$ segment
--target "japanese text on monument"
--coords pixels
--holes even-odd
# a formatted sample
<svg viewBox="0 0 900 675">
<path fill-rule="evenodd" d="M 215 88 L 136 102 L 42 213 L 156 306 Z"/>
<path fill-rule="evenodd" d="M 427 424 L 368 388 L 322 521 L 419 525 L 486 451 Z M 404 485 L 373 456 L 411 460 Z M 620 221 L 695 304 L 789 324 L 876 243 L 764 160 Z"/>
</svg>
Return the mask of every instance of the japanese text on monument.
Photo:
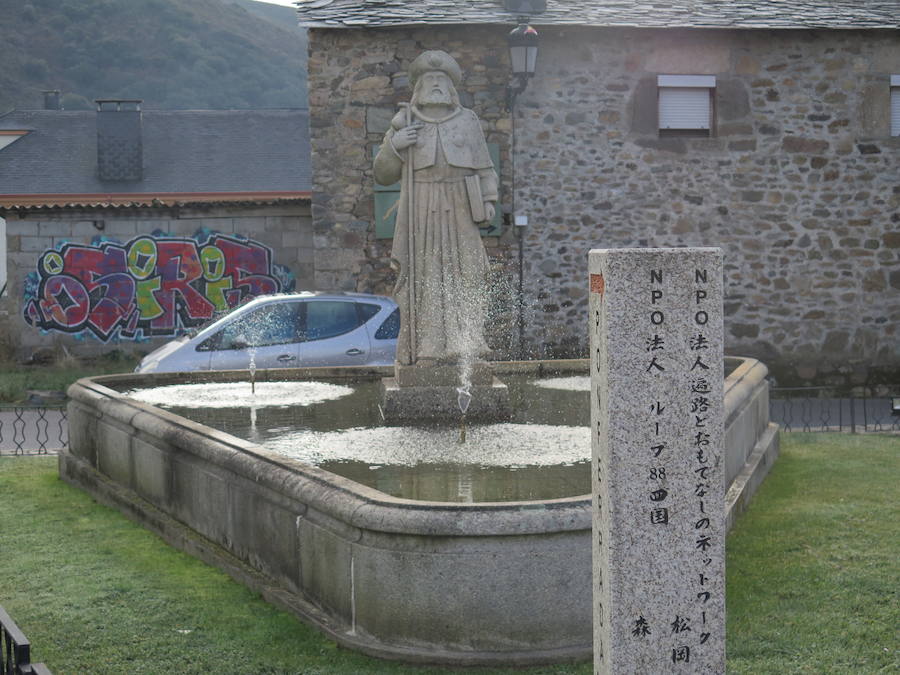
<svg viewBox="0 0 900 675">
<path fill-rule="evenodd" d="M 724 499 L 722 455 L 723 386 L 721 255 L 715 249 L 633 250 L 593 251 L 590 256 L 591 292 L 592 420 L 594 435 L 595 668 L 598 673 L 653 672 L 724 672 Z"/>
</svg>

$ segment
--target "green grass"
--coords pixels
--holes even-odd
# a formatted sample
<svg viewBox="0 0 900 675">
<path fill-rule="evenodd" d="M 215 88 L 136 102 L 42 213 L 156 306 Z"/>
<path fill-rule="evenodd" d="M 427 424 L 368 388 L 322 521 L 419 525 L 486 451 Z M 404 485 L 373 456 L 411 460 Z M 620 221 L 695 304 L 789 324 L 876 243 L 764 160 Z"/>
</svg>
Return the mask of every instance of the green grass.
<svg viewBox="0 0 900 675">
<path fill-rule="evenodd" d="M 728 664 L 730 673 L 895 673 L 900 671 L 900 525 L 900 489 L 900 438 L 865 435 L 807 434 L 782 434 L 783 454 L 755 498 L 750 509 L 737 523 L 727 541 Z"/>
<path fill-rule="evenodd" d="M 23 403 L 27 398 L 27 390 L 41 390 L 64 391 L 75 381 L 84 377 L 117 373 L 132 372 L 139 359 L 113 351 L 108 357 L 102 357 L 88 363 L 71 358 L 62 360 L 54 364 L 28 366 L 5 362 L 0 362 L 0 404 Z"/>
<path fill-rule="evenodd" d="M 58 480 L 54 457 L 2 457 L 0 461 L 0 602 L 32 641 L 34 659 L 44 661 L 56 674 L 221 673 L 249 674 L 280 673 L 326 674 L 407 673 L 448 673 L 447 669 L 399 666 L 344 650 L 285 612 L 278 610 L 222 573 L 166 545 L 158 537 L 128 521 L 116 511 L 96 504 L 88 495 Z M 533 674 L 590 673 L 589 666 L 528 670 Z M 489 669 L 478 672 L 496 673 L 509 671 Z"/>
<path fill-rule="evenodd" d="M 316 632 L 208 566 L 173 549 L 111 509 L 97 505 L 88 495 L 59 481 L 54 458 L 0 458 L 0 600 L 33 642 L 34 657 L 47 663 L 55 673 L 344 673 L 448 673 L 450 669 L 409 667 L 383 662 L 340 649 Z M 900 438 L 795 434 L 783 436 L 783 456 L 728 540 L 728 665 L 730 673 L 887 673 L 900 669 L 898 657 L 898 527 L 897 484 Z M 527 670 L 535 674 L 590 674 L 590 664 Z M 513 672 L 478 668 L 477 673 Z"/>
</svg>

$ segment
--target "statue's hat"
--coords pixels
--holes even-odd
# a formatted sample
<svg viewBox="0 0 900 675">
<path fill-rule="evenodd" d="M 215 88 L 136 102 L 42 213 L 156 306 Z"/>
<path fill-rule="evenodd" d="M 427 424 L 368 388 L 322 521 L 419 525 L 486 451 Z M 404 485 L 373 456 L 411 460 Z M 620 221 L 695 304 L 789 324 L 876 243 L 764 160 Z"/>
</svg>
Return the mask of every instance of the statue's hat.
<svg viewBox="0 0 900 675">
<path fill-rule="evenodd" d="M 460 85 L 462 75 L 460 67 L 453 57 L 441 50 L 433 50 L 423 52 L 412 62 L 409 68 L 409 77 L 414 87 L 420 76 L 427 72 L 434 71 L 441 71 L 448 75 L 456 88 Z"/>
</svg>

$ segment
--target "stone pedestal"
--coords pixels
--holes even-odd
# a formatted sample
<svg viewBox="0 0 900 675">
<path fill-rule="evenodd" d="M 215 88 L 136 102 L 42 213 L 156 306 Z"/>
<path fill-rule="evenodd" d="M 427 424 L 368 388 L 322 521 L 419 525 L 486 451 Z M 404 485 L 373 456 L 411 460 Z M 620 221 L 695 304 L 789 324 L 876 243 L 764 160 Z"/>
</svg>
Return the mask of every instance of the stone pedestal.
<svg viewBox="0 0 900 675">
<path fill-rule="evenodd" d="M 396 364 L 394 380 L 399 387 L 451 387 L 455 388 L 460 386 L 461 372 L 461 365 L 411 366 Z M 494 379 L 493 370 L 490 364 L 480 360 L 472 365 L 468 380 L 473 386 L 492 386 Z"/>
<path fill-rule="evenodd" d="M 425 420 L 435 422 L 458 422 L 462 414 L 459 407 L 460 366 L 454 365 L 420 366 L 404 366 L 398 364 L 395 368 L 395 377 L 382 379 L 382 414 L 387 424 L 401 424 Z M 468 421 L 504 421 L 509 419 L 511 412 L 507 386 L 494 376 L 490 364 L 478 361 L 472 367 L 469 380 L 472 384 L 470 389 L 471 399 L 465 416 Z"/>
</svg>

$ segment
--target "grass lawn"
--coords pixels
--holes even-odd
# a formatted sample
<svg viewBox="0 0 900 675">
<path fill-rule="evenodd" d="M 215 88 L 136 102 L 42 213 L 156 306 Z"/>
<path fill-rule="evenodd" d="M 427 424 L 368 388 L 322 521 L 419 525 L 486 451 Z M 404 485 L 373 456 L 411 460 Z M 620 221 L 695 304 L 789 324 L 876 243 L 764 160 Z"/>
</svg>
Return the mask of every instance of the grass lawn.
<svg viewBox="0 0 900 675">
<path fill-rule="evenodd" d="M 826 673 L 843 674 L 900 672 L 900 469 L 900 437 L 860 435 L 782 433 L 782 455 L 755 498 L 749 511 L 738 520 L 727 541 L 728 664 L 730 673 Z"/>
<path fill-rule="evenodd" d="M 342 649 L 215 570 L 165 545 L 160 539 L 58 480 L 54 457 L 4 457 L 0 459 L 0 601 L 32 641 L 35 660 L 45 661 L 55 673 L 249 673 L 448 673 L 452 669 L 407 667 L 370 659 Z M 730 673 L 886 673 L 900 670 L 898 652 L 900 547 L 897 479 L 900 474 L 900 437 L 792 434 L 783 436 L 783 454 L 751 506 L 728 538 L 728 665 Z M 590 664 L 526 670 L 535 674 L 591 673 Z M 478 673 L 513 672 L 494 669 L 472 669 Z"/>
</svg>

